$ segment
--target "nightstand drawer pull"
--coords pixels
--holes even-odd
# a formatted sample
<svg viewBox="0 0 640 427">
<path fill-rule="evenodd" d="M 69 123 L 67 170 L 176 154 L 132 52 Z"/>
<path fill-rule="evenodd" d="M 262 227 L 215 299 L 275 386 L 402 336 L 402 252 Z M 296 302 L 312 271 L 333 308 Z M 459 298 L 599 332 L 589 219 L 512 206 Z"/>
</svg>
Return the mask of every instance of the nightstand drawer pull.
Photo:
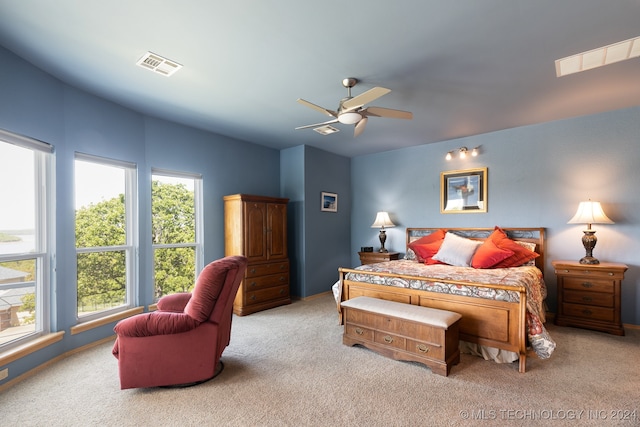
<svg viewBox="0 0 640 427">
<path fill-rule="evenodd" d="M 583 311 L 582 309 L 582 313 L 587 316 L 591 316 L 593 313 L 592 311 L 588 309 L 584 309 Z"/>
<path fill-rule="evenodd" d="M 393 343 L 394 339 L 390 336 L 388 336 L 388 335 L 384 337 L 384 341 L 389 344 L 392 343 Z"/>
<path fill-rule="evenodd" d="M 363 329 L 362 329 L 358 327 L 354 329 L 355 333 L 359 335 L 363 335 L 364 333 Z"/>
<path fill-rule="evenodd" d="M 583 282 L 582 285 L 584 288 L 589 288 L 593 287 L 593 284 L 589 282 Z"/>
<path fill-rule="evenodd" d="M 424 344 L 419 344 L 416 346 L 418 351 L 422 353 L 427 353 L 429 351 L 429 347 Z"/>
<path fill-rule="evenodd" d="M 583 296 L 582 299 L 582 301 L 587 302 L 592 302 L 593 300 L 593 298 L 589 296 Z"/>
</svg>

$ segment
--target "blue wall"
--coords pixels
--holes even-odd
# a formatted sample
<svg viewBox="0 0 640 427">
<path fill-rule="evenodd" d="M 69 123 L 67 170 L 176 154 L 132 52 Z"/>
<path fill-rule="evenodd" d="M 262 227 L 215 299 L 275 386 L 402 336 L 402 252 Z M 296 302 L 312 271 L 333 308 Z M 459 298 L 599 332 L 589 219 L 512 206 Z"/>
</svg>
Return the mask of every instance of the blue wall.
<svg viewBox="0 0 640 427">
<path fill-rule="evenodd" d="M 55 146 L 56 176 L 56 247 L 57 267 L 52 291 L 53 309 L 51 315 L 53 331 L 67 331 L 62 341 L 10 364 L 8 381 L 59 354 L 113 334 L 113 325 L 107 325 L 74 335 L 69 333 L 71 327 L 76 325 L 75 312 L 76 300 L 75 277 L 76 272 L 73 169 L 75 152 L 79 152 L 132 162 L 138 165 L 140 268 L 139 306 L 153 303 L 151 232 L 151 167 L 202 174 L 204 195 L 204 263 L 224 256 L 223 209 L 222 197 L 227 194 L 246 193 L 273 196 L 280 196 L 280 156 L 279 151 L 205 132 L 173 123 L 148 117 L 64 84 L 0 47 L 0 128 L 47 142 Z"/>
<path fill-rule="evenodd" d="M 358 258 L 356 252 L 360 246 L 379 246 L 378 231 L 369 228 L 378 210 L 387 210 L 397 227 L 388 230 L 386 248 L 405 252 L 405 227 L 547 227 L 545 280 L 548 286 L 550 309 L 555 312 L 556 294 L 556 280 L 550 262 L 555 259 L 579 260 L 586 253 L 581 242 L 583 226 L 566 223 L 574 215 L 579 202 L 589 199 L 601 201 L 606 214 L 616 223 L 612 225 L 593 225 L 599 239 L 593 255 L 603 261 L 626 263 L 629 267 L 622 288 L 622 319 L 624 323 L 640 325 L 640 274 L 639 270 L 640 236 L 640 193 L 637 188 L 640 181 L 640 169 L 637 164 L 640 157 L 640 107 L 630 109 L 513 129 L 417 147 L 354 158 L 351 165 L 353 202 L 351 228 L 352 263 L 356 265 Z M 488 166 L 488 212 L 483 214 L 440 214 L 440 172 Z M 462 146 L 472 148 L 480 145 L 480 155 L 475 158 L 445 160 L 445 154 Z"/>
<path fill-rule="evenodd" d="M 348 266 L 350 262 L 350 220 L 351 216 L 350 159 L 308 146 L 300 146 L 281 151 L 281 179 L 283 190 L 283 196 L 289 198 L 289 253 L 292 264 L 291 283 L 292 295 L 306 297 L 329 291 L 332 284 L 337 280 L 337 266 Z M 338 194 L 338 212 L 330 212 L 320 211 L 322 191 Z"/>
</svg>

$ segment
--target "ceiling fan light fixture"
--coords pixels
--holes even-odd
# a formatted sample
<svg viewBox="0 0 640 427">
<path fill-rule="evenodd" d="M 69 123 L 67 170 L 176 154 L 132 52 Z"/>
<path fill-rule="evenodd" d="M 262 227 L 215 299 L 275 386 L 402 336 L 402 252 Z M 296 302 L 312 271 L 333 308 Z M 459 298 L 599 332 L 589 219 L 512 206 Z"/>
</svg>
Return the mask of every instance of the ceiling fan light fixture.
<svg viewBox="0 0 640 427">
<path fill-rule="evenodd" d="M 347 112 L 340 114 L 338 117 L 338 121 L 343 124 L 355 124 L 359 122 L 362 118 L 362 114 L 355 112 Z"/>
</svg>

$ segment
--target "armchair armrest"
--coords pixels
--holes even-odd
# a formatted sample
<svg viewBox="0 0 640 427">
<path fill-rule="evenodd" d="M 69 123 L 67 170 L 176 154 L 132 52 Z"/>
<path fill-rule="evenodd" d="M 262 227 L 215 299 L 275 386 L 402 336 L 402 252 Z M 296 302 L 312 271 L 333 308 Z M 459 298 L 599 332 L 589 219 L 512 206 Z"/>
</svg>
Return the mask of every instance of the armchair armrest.
<svg viewBox="0 0 640 427">
<path fill-rule="evenodd" d="M 166 295 L 158 300 L 157 304 L 158 310 L 169 312 L 183 312 L 186 305 L 190 299 L 192 294 L 190 293 L 176 293 L 174 294 Z"/>
<path fill-rule="evenodd" d="M 182 313 L 155 311 L 155 312 L 139 314 L 122 320 L 115 325 L 114 330 L 118 336 L 136 337 L 140 337 L 175 334 L 186 332 L 195 328 L 200 323 L 186 314 Z"/>
</svg>

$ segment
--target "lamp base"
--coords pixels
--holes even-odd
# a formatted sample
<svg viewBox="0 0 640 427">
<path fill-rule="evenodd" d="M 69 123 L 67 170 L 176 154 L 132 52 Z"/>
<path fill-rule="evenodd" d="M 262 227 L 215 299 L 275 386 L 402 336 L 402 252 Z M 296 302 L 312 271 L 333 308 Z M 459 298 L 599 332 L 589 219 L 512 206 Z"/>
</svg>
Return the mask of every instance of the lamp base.
<svg viewBox="0 0 640 427">
<path fill-rule="evenodd" d="M 585 264 L 590 265 L 599 264 L 600 262 L 599 260 L 592 256 L 586 256 L 582 258 L 579 261 L 580 264 Z"/>
<path fill-rule="evenodd" d="M 387 253 L 388 251 L 389 250 L 385 249 L 386 233 L 383 226 L 379 234 L 379 238 L 381 245 L 381 247 L 379 251 L 381 253 Z"/>
<path fill-rule="evenodd" d="M 597 242 L 597 238 L 594 230 L 589 229 L 582 232 L 584 233 L 582 238 L 582 242 L 584 247 L 586 251 L 586 255 L 578 262 L 581 264 L 586 264 L 588 265 L 599 264 L 599 260 L 592 256 L 592 252 Z"/>
</svg>

